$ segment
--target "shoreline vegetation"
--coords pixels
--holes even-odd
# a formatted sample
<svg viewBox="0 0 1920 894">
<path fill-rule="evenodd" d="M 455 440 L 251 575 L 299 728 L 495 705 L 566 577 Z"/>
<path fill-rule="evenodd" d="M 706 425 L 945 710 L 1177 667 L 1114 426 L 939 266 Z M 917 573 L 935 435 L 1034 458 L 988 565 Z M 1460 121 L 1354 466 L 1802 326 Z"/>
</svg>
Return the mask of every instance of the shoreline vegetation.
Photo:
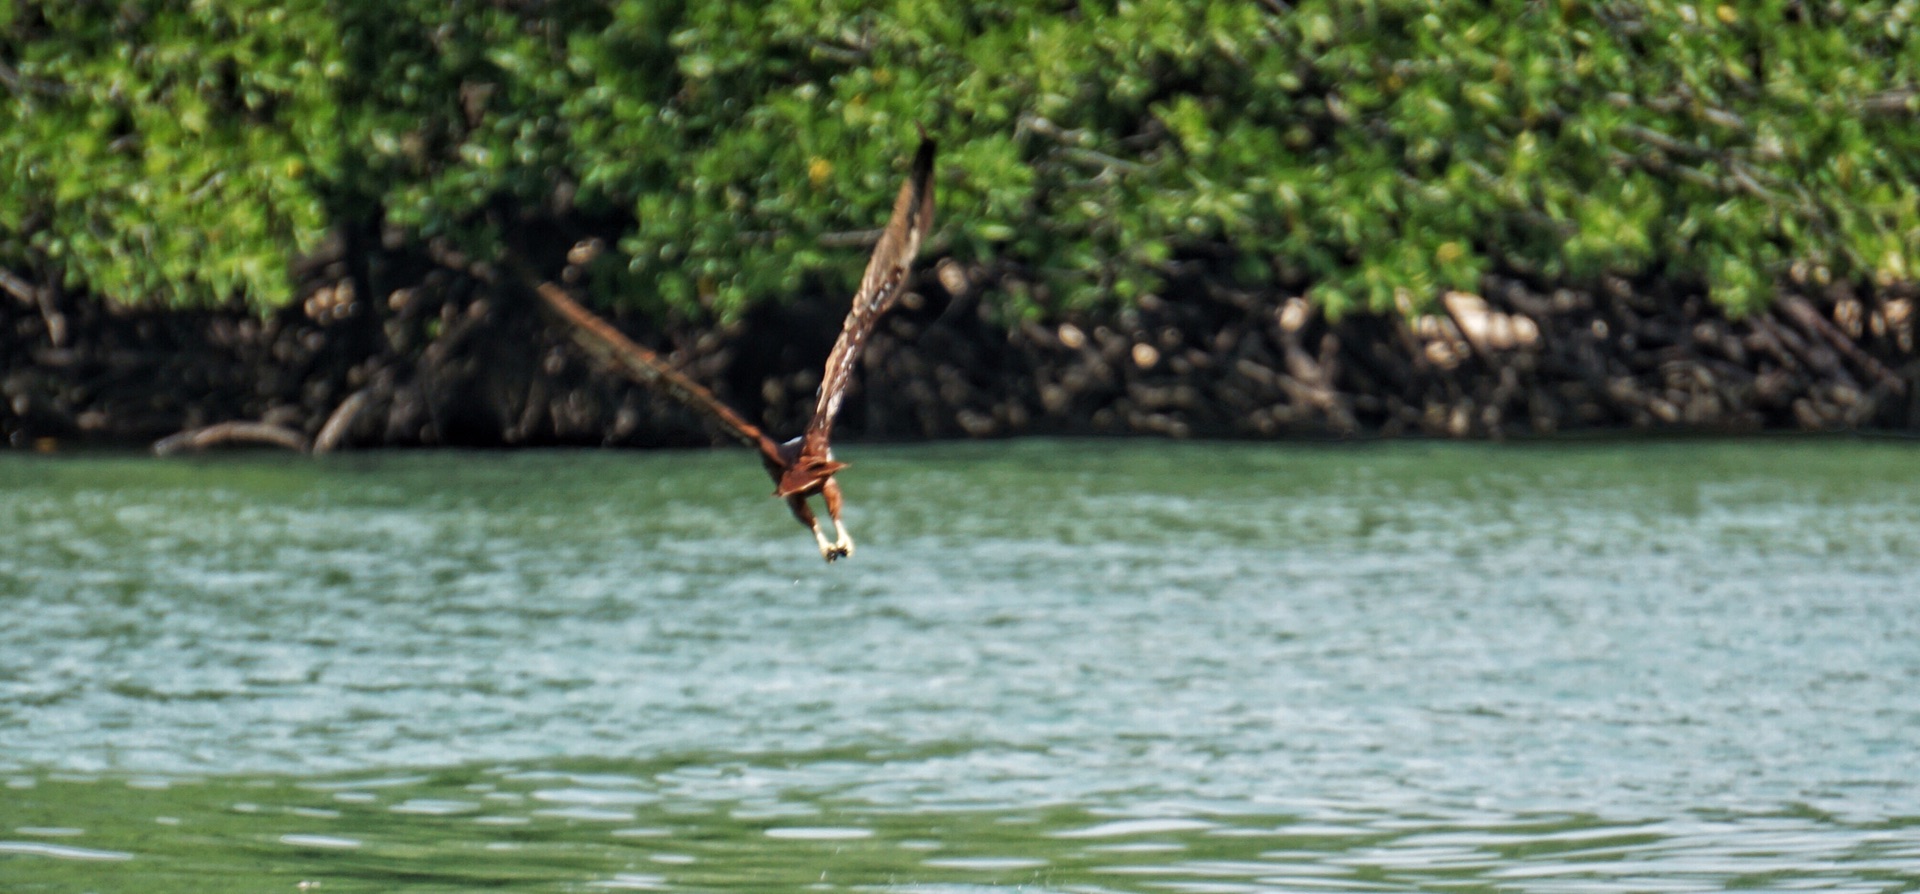
<svg viewBox="0 0 1920 894">
<path fill-rule="evenodd" d="M 456 5 L 413 0 L 329 0 L 212 4 L 23 0 L 0 5 L 0 436 L 15 447 L 175 440 L 166 448 L 266 442 L 303 450 L 419 445 L 707 445 L 712 433 L 572 353 L 523 283 L 483 283 L 475 264 L 556 275 L 586 304 L 774 432 L 797 430 L 916 126 L 943 143 L 939 207 L 911 304 L 883 322 L 847 407 L 845 432 L 868 440 L 1131 433 L 1175 437 L 1516 437 L 1568 432 L 1914 431 L 1920 424 L 1913 318 L 1920 295 L 1920 0 L 1541 3 L 1529 0 L 1051 2 L 910 0 L 828 6 L 587 0 Z"/>
<path fill-rule="evenodd" d="M 1221 438 L 1517 438 L 1584 433 L 1744 434 L 1771 431 L 1920 431 L 1920 354 L 1915 353 L 1916 301 L 1909 291 L 1860 295 L 1843 286 L 1781 297 L 1767 310 L 1732 319 L 1700 293 L 1661 292 L 1662 284 L 1610 279 L 1598 289 L 1540 288 L 1514 277 L 1488 276 L 1477 293 L 1449 292 L 1429 314 L 1353 313 L 1331 321 L 1301 296 L 1232 290 L 1204 276 L 1178 281 L 1165 299 L 1007 326 L 984 300 L 995 288 L 950 260 L 918 275 L 915 289 L 877 330 L 838 427 L 851 440 L 1121 435 Z M 729 443 L 726 436 L 575 348 L 566 329 L 514 283 L 491 283 L 454 267 L 423 265 L 417 277 L 378 302 L 340 294 L 263 316 L 250 309 L 135 309 L 87 298 L 50 306 L 0 300 L 5 342 L 0 365 L 0 431 L 12 447 L 50 449 L 72 442 L 115 445 L 153 444 L 162 452 L 250 442 L 324 453 L 337 448 L 574 446 L 677 447 Z M 773 432 L 798 432 L 813 404 L 820 362 L 837 332 L 845 300 L 824 295 L 783 305 L 761 305 L 729 325 L 661 327 L 630 313 L 615 324 Z"/>
</svg>

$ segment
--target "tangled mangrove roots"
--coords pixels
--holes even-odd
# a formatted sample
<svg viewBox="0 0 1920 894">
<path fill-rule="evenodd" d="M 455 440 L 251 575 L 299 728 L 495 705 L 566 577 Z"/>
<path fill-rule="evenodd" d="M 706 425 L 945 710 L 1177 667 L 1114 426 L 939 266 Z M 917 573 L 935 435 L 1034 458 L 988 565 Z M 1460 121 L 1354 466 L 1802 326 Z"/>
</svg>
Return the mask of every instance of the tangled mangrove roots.
<svg viewBox="0 0 1920 894">
<path fill-rule="evenodd" d="M 1514 277 L 1487 276 L 1476 293 L 1448 292 L 1430 314 L 1356 314 L 1330 321 L 1296 295 L 1239 289 L 1203 274 L 1177 277 L 1165 294 L 1126 308 L 1003 326 L 988 303 L 1011 274 L 944 263 L 920 277 L 917 290 L 877 331 L 839 428 L 854 438 L 901 440 L 1034 434 L 1253 438 L 1383 436 L 1502 438 L 1573 432 L 1745 433 L 1772 430 L 1920 431 L 1915 296 L 1900 287 L 1866 294 L 1842 284 L 1785 293 L 1766 312 L 1730 319 L 1698 292 L 1656 282 L 1604 281 L 1591 288 L 1539 287 Z M 375 292 L 338 262 L 319 271 L 302 304 L 264 318 L 244 309 L 181 311 L 126 309 L 15 282 L 0 302 L 0 435 L 17 447 L 64 442 L 145 443 L 183 432 L 167 449 L 251 439 L 312 451 L 391 446 L 621 445 L 689 447 L 715 439 L 672 405 L 613 375 L 571 344 L 564 329 L 520 283 L 490 281 L 447 263 L 425 263 Z M 772 431 L 796 431 L 811 406 L 820 362 L 836 334 L 845 298 L 817 297 L 759 309 L 728 327 L 665 326 L 616 315 L 615 324 Z"/>
</svg>

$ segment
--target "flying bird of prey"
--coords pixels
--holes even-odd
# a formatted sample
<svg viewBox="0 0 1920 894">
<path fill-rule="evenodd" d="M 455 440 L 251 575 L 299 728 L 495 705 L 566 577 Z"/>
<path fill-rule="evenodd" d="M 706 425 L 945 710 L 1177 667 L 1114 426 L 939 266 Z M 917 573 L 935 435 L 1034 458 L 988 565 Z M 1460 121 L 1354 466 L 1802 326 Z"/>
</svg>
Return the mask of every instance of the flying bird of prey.
<svg viewBox="0 0 1920 894">
<path fill-rule="evenodd" d="M 557 285 L 542 282 L 537 290 L 546 303 L 568 321 L 576 341 L 591 352 L 615 363 L 630 377 L 677 400 L 711 420 L 758 453 L 776 487 L 773 495 L 785 501 L 795 518 L 812 532 L 822 556 L 828 562 L 852 555 L 855 546 L 841 515 L 842 495 L 834 475 L 848 466 L 834 459 L 830 445 L 831 428 L 859 356 L 880 317 L 893 306 L 906 286 L 909 270 L 934 216 L 934 193 L 931 179 L 936 143 L 923 135 L 911 167 L 864 273 L 841 332 L 826 361 L 814 412 L 802 435 L 781 444 L 654 353 L 630 341 L 616 329 L 575 302 Z M 807 501 L 815 495 L 822 497 L 836 536 L 829 542 Z"/>
</svg>

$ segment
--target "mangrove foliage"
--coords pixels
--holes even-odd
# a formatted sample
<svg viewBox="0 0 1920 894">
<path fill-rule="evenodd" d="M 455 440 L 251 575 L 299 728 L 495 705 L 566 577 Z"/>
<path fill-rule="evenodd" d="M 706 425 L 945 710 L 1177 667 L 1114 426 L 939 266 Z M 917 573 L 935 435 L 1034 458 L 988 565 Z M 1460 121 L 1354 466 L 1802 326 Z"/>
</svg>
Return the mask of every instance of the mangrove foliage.
<svg viewBox="0 0 1920 894">
<path fill-rule="evenodd" d="M 396 249 L 437 244 L 483 259 L 508 245 L 543 246 L 532 234 L 607 239 L 590 281 L 598 300 L 694 318 L 730 318 L 813 283 L 850 286 L 865 254 L 845 248 L 877 225 L 920 125 L 944 143 L 940 221 L 932 252 L 990 274 L 1006 311 L 1032 315 L 1141 299 L 1193 264 L 1240 281 L 1302 290 L 1330 312 L 1425 303 L 1497 271 L 1550 283 L 1614 275 L 1696 282 L 1734 314 L 1762 305 L 1783 283 L 1844 279 L 1883 286 L 1911 281 L 1920 256 L 1917 0 L 1742 2 L 1469 0 L 1061 2 L 1057 0 L 693 3 L 664 0 L 220 0 L 8 0 L 0 9 L 0 282 L 21 298 L 41 284 L 139 303 L 284 305 L 298 294 L 300 262 L 332 239 Z"/>
</svg>

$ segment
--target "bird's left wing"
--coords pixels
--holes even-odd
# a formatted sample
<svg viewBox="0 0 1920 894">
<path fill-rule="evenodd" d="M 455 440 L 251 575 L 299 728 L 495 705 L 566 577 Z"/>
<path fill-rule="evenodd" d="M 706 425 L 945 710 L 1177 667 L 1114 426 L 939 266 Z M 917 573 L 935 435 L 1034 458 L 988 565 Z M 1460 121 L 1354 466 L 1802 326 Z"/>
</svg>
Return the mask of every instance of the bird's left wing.
<svg viewBox="0 0 1920 894">
<path fill-rule="evenodd" d="M 814 414 L 804 434 L 801 456 L 824 457 L 832 426 L 858 357 L 879 318 L 896 302 L 907 281 L 910 267 L 933 220 L 934 209 L 933 168 L 936 144 L 923 136 L 913 160 L 908 178 L 900 189 L 889 220 L 868 263 L 841 332 L 827 359 Z"/>
<path fill-rule="evenodd" d="M 771 468 L 784 465 L 777 445 L 756 426 L 749 422 L 703 387 L 675 369 L 656 353 L 634 343 L 618 330 L 574 301 L 562 287 L 550 282 L 541 282 L 535 290 L 546 305 L 569 323 L 569 331 L 575 341 L 589 352 L 623 371 L 628 377 L 677 401 L 716 422 L 737 440 L 759 452 Z"/>
</svg>

